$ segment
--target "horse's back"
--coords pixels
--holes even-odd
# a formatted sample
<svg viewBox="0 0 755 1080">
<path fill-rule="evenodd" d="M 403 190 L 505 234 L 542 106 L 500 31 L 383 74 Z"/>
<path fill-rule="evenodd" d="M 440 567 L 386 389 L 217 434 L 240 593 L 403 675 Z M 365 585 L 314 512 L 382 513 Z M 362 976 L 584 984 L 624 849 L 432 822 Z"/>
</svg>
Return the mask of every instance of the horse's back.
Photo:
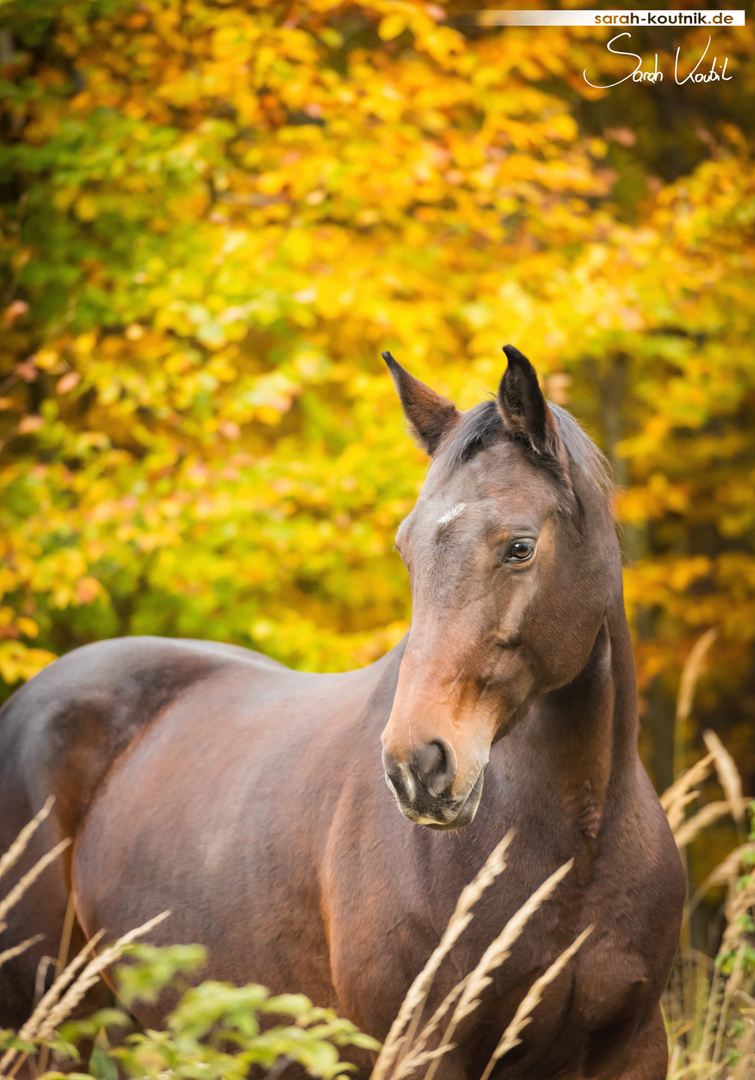
<svg viewBox="0 0 755 1080">
<path fill-rule="evenodd" d="M 133 637 L 101 642 L 77 649 L 52 664 L 14 694 L 0 712 L 0 797 L 3 807 L 0 841 L 7 843 L 52 794 L 56 797 L 55 815 L 64 831 L 73 834 L 88 806 L 91 796 L 116 758 L 163 711 L 191 687 L 222 669 L 243 664 L 253 671 L 287 670 L 266 657 L 234 646 L 152 637 Z"/>
</svg>

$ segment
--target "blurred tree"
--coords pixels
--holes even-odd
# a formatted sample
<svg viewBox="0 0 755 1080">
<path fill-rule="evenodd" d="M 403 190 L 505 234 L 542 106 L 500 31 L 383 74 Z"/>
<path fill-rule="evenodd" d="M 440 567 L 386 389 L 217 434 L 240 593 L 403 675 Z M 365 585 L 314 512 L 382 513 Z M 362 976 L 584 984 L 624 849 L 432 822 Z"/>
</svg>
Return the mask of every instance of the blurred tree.
<svg viewBox="0 0 755 1080">
<path fill-rule="evenodd" d="M 255 647 L 297 666 L 336 670 L 369 662 L 398 640 L 409 624 L 409 594 L 392 536 L 421 484 L 423 457 L 409 445 L 379 352 L 388 347 L 415 373 L 467 408 L 498 383 L 506 340 L 530 354 L 555 394 L 564 394 L 612 459 L 621 487 L 618 503 L 629 563 L 626 584 L 655 779 L 663 784 L 695 731 L 674 732 L 674 697 L 683 659 L 702 629 L 719 628 L 700 705 L 729 737 L 754 779 L 752 644 L 755 636 L 753 290 L 755 191 L 750 150 L 755 62 L 752 27 L 715 30 L 715 53 L 728 56 L 731 82 L 677 85 L 672 77 L 677 43 L 683 73 L 695 66 L 709 31 L 638 33 L 632 51 L 658 52 L 665 82 L 594 90 L 586 84 L 620 80 L 632 66 L 605 50 L 610 31 L 593 29 L 478 29 L 455 18 L 464 7 L 406 0 L 216 3 L 209 0 L 10 0 L 1 12 L 0 287 L 0 435 L 2 451 L 0 674 L 8 689 L 63 651 L 99 637 L 144 632 L 224 639 Z"/>
</svg>

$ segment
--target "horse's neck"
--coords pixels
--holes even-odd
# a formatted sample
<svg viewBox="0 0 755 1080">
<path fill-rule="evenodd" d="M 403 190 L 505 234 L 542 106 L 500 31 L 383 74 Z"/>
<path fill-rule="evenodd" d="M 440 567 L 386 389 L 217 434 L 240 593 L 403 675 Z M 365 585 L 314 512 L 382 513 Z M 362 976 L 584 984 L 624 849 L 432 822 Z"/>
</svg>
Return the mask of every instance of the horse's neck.
<svg viewBox="0 0 755 1080">
<path fill-rule="evenodd" d="M 544 695 L 535 701 L 527 725 L 537 742 L 539 783 L 548 793 L 548 803 L 556 802 L 560 820 L 589 841 L 596 841 L 601 831 L 607 799 L 621 796 L 634 782 L 636 770 L 637 731 L 637 694 L 630 640 L 619 582 L 612 592 L 603 622 L 587 664 L 579 676 L 568 686 Z"/>
</svg>

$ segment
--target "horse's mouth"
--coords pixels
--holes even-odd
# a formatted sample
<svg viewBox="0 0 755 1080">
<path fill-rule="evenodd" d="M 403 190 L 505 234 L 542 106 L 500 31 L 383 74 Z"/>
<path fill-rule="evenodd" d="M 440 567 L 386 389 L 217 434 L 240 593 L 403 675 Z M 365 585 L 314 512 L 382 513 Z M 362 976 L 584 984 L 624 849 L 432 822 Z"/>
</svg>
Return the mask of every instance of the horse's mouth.
<svg viewBox="0 0 755 1080">
<path fill-rule="evenodd" d="M 431 815 L 403 805 L 399 803 L 402 812 L 412 822 L 423 825 L 434 830 L 447 831 L 463 828 L 470 824 L 476 815 L 479 805 L 483 786 L 484 770 L 481 769 L 476 782 L 463 802 L 454 806 L 442 806 Z"/>
</svg>

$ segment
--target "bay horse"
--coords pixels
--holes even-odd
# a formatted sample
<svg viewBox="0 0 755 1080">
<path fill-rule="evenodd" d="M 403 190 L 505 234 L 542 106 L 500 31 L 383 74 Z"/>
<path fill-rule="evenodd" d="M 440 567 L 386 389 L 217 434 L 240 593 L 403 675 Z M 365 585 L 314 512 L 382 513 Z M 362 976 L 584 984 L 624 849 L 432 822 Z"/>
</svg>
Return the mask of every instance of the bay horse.
<svg viewBox="0 0 755 1080">
<path fill-rule="evenodd" d="M 440 971 L 428 1005 L 432 1009 L 476 962 L 504 924 L 547 877 L 571 858 L 574 868 L 536 913 L 439 1066 L 442 1080 L 476 1080 L 532 981 L 590 924 L 595 930 L 546 992 L 518 1046 L 499 1060 L 495 1080 L 663 1080 L 668 1058 L 659 1001 L 677 944 L 684 890 L 682 867 L 658 799 L 638 758 L 636 684 L 622 592 L 621 563 L 601 454 L 568 413 L 545 402 L 533 366 L 516 348 L 505 347 L 508 364 L 496 396 L 463 413 L 384 354 L 410 425 L 432 460 L 421 494 L 396 537 L 408 570 L 414 604 L 409 634 L 383 658 L 361 670 L 337 674 L 301 673 L 237 646 L 139 636 L 87 645 L 54 662 L 15 694 L 0 713 L 0 851 L 52 794 L 55 806 L 27 854 L 27 865 L 63 837 L 74 838 L 66 858 L 50 867 L 11 918 L 0 948 L 40 932 L 46 940 L 0 969 L 0 1026 L 17 1026 L 29 1015 L 40 957 L 57 951 L 70 894 L 75 902 L 74 947 L 103 927 L 115 937 L 168 908 L 173 914 L 150 936 L 153 943 L 202 942 L 208 949 L 208 976 L 237 983 L 261 982 L 275 991 L 300 991 L 383 1039 L 412 980 L 436 945 L 460 893 L 504 834 L 515 828 L 506 871 L 478 902 L 475 918 Z M 154 1007 L 134 1007 L 139 1020 L 153 1026 L 161 1021 Z"/>
</svg>

